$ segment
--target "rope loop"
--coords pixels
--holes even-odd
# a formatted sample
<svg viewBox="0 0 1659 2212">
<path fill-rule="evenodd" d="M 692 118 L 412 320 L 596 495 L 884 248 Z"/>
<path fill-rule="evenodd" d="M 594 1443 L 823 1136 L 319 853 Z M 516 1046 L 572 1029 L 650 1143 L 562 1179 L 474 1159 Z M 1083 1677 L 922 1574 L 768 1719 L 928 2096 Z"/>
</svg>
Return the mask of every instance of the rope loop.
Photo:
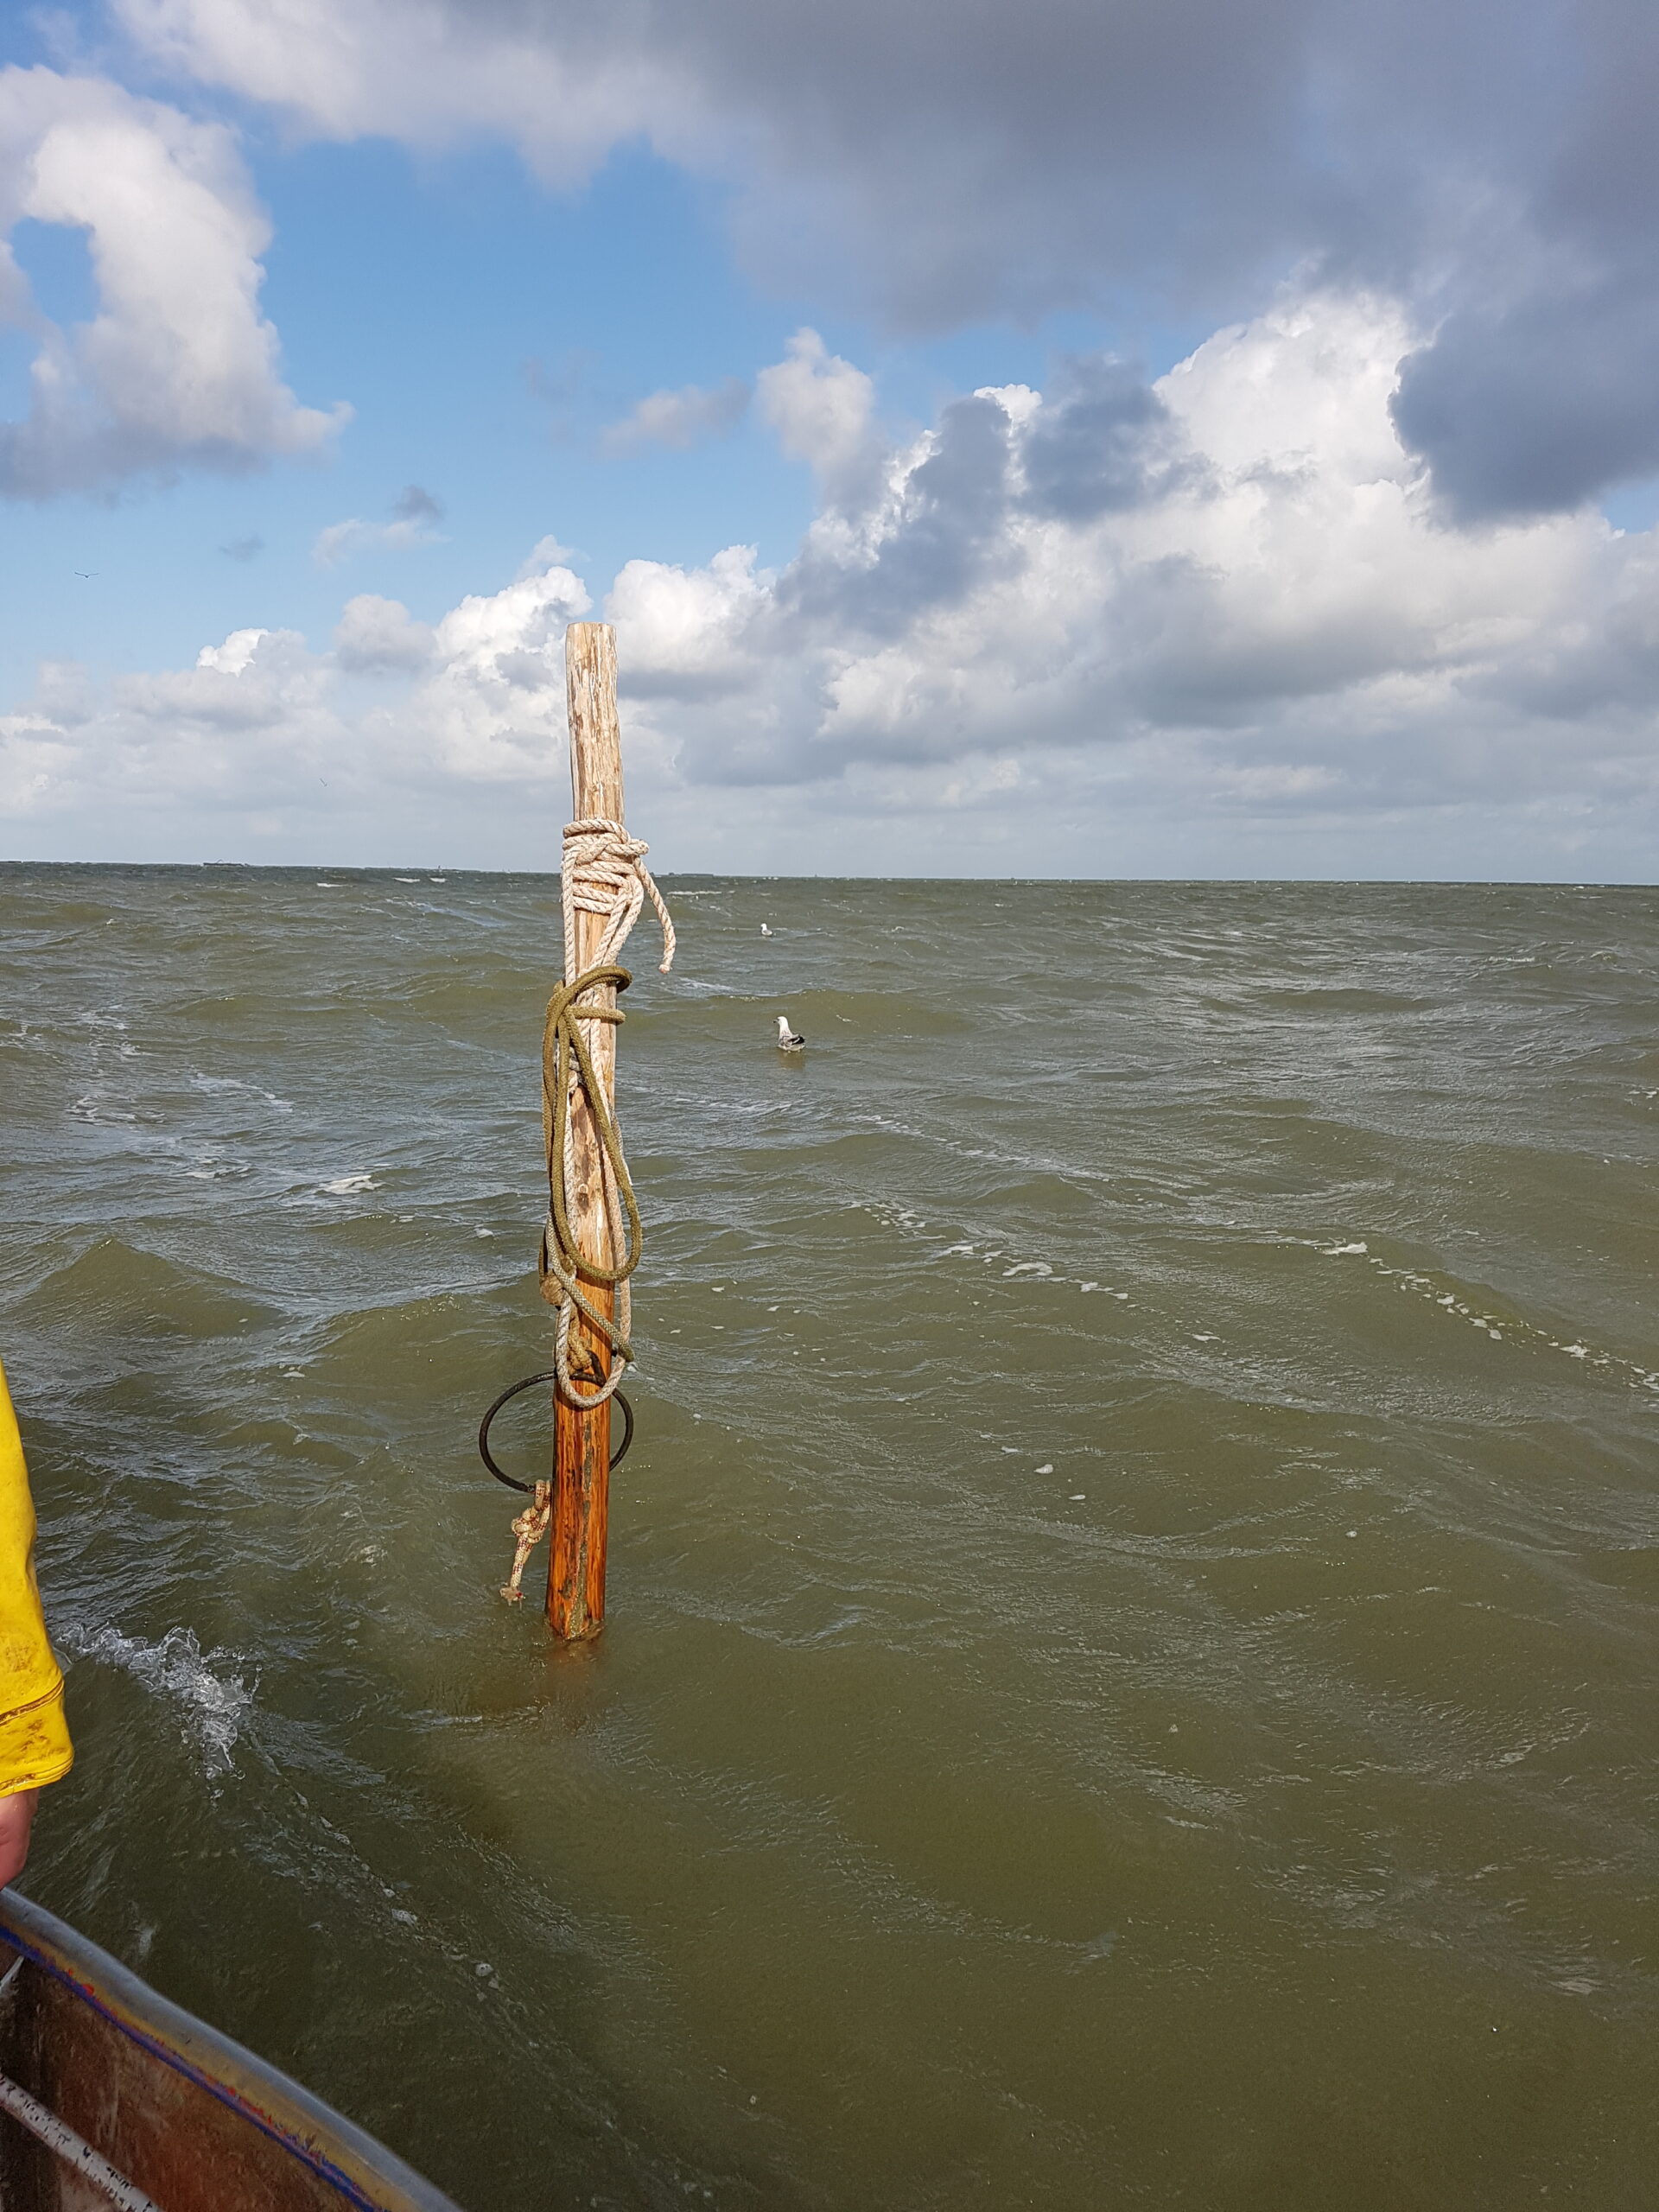
<svg viewBox="0 0 1659 2212">
<path fill-rule="evenodd" d="M 564 828 L 562 872 L 564 928 L 564 976 L 570 978 L 576 968 L 575 912 L 603 913 L 610 918 L 590 964 L 601 967 L 613 960 L 628 937 L 649 895 L 661 927 L 664 950 L 659 972 L 670 971 L 676 950 L 676 934 L 671 915 L 644 859 L 650 849 L 646 842 L 631 837 L 620 823 L 604 817 L 589 817 L 568 823 Z"/>
<path fill-rule="evenodd" d="M 628 1334 L 632 1317 L 626 1284 L 640 1255 L 643 1228 L 616 1122 L 594 1065 L 582 1023 L 595 1020 L 620 1024 L 625 1017 L 615 1007 L 578 1006 L 582 993 L 601 986 L 626 990 L 632 980 L 628 969 L 613 964 L 594 967 L 556 991 L 548 1005 L 543 1039 L 543 1091 L 548 1123 L 549 1209 L 542 1236 L 538 1266 L 543 1295 L 559 1308 L 555 1363 L 558 1389 L 569 1403 L 587 1410 L 612 1396 L 632 1354 Z M 573 1222 L 574 1144 L 571 1105 L 578 1090 L 584 1096 L 600 1154 L 600 1169 L 613 1260 L 607 1265 L 582 1252 Z M 590 1353 L 580 1378 L 572 1374 L 569 1347 L 571 1324 L 577 1314 L 609 1353 L 609 1374 L 601 1374 Z M 613 1313 L 607 1314 L 587 1294 L 583 1286 L 607 1287 L 613 1293 Z"/>
<path fill-rule="evenodd" d="M 612 1397 L 632 1359 L 630 1277 L 639 1264 L 644 1232 L 615 1116 L 593 1058 L 598 1024 L 623 1021 L 613 996 L 631 985 L 632 976 L 616 958 L 649 896 L 663 931 L 662 973 L 671 967 L 677 943 L 672 919 L 644 859 L 650 848 L 608 817 L 589 817 L 565 826 L 562 873 L 565 978 L 548 1003 L 543 1040 L 543 1095 L 550 1205 L 541 1241 L 539 1270 L 543 1296 L 559 1308 L 555 1355 L 557 1392 L 573 1407 L 591 1411 Z M 582 1251 L 574 1224 L 577 1166 L 572 1106 L 581 1095 L 595 1141 L 610 1257 L 603 1262 Z M 607 918 L 591 962 L 578 972 L 577 913 L 600 914 Z M 573 1370 L 570 1335 L 579 1316 L 588 1340 L 579 1345 L 580 1367 Z M 604 1313 L 589 1293 L 610 1290 L 612 1313 Z"/>
<path fill-rule="evenodd" d="M 537 1262 L 542 1295 L 558 1308 L 554 1370 L 515 1384 L 497 1399 L 480 1424 L 478 1445 L 486 1467 L 509 1487 L 529 1493 L 529 1501 L 512 1522 L 516 1552 L 502 1598 L 517 1605 L 529 1555 L 551 1523 L 552 1483 L 520 1484 L 498 1466 L 489 1450 L 490 1423 L 504 1404 L 536 1382 L 552 1382 L 557 1395 L 579 1410 L 591 1411 L 615 1397 L 622 1408 L 626 1430 L 611 1466 L 626 1454 L 633 1436 L 633 1412 L 617 1388 L 632 1360 L 630 1277 L 639 1263 L 644 1233 L 614 1112 L 593 1055 L 601 1025 L 619 1025 L 625 1018 L 613 1000 L 632 980 L 617 957 L 649 897 L 662 928 L 662 973 L 671 969 L 677 944 L 671 916 L 645 861 L 649 847 L 608 817 L 589 817 L 565 826 L 561 873 L 564 979 L 548 1003 L 543 1036 L 543 1118 L 549 1198 Z M 575 1103 L 582 1099 L 596 1147 L 609 1260 L 598 1261 L 582 1251 L 574 1226 L 577 1187 Z M 607 918 L 591 960 L 579 970 L 578 913 Z M 607 1290 L 613 1312 L 604 1313 L 590 1294 Z M 572 1327 L 578 1316 L 585 1326 L 572 1358 Z"/>
</svg>

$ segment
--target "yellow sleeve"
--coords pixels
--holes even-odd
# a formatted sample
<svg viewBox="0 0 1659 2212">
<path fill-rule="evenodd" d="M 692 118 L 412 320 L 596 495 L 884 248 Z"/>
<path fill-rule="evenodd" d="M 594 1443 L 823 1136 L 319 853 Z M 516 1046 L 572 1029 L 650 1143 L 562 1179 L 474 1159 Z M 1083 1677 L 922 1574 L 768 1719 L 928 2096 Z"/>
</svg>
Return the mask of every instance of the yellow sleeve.
<svg viewBox="0 0 1659 2212">
<path fill-rule="evenodd" d="M 69 1770 L 73 1756 L 63 1709 L 63 1680 L 47 1637 L 34 1568 L 35 1512 L 15 1414 L 0 1364 L 0 1796 L 7 1796 L 55 1782 Z"/>
</svg>

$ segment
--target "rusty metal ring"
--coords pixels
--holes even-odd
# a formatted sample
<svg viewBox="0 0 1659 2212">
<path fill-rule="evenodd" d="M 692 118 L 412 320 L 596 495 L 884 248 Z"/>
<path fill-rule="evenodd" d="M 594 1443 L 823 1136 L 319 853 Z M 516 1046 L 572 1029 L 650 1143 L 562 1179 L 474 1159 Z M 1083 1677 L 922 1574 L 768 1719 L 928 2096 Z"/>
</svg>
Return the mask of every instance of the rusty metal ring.
<svg viewBox="0 0 1659 2212">
<path fill-rule="evenodd" d="M 513 1478 L 499 1465 L 489 1449 L 489 1432 L 495 1415 L 514 1397 L 535 1386 L 556 1381 L 555 1370 L 530 1376 L 512 1385 L 497 1398 L 484 1414 L 478 1433 L 478 1448 L 484 1465 L 496 1479 L 514 1491 L 529 1495 L 535 1486 Z M 620 1443 L 612 1453 L 607 1465 L 613 1471 L 626 1455 L 633 1440 L 635 1421 L 632 1406 L 620 1389 L 612 1395 L 612 1402 L 621 1408 L 625 1427 Z"/>
</svg>

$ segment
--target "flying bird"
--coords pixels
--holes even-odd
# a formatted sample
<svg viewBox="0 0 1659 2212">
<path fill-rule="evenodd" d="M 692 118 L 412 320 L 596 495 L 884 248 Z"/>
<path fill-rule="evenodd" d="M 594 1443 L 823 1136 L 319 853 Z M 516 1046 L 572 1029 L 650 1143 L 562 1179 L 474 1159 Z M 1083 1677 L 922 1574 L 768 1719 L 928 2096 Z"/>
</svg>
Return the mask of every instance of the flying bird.
<svg viewBox="0 0 1659 2212">
<path fill-rule="evenodd" d="M 788 1053 L 800 1052 L 804 1047 L 805 1037 L 791 1030 L 786 1015 L 779 1014 L 777 1018 L 778 1025 L 778 1046 L 780 1051 Z"/>
</svg>

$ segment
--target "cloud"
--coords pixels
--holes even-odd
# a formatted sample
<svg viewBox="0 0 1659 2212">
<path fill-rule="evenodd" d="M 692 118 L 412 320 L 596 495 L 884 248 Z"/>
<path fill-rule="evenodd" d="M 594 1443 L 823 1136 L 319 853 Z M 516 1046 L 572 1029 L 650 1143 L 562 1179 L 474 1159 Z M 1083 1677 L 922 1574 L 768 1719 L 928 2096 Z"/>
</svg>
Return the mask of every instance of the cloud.
<svg viewBox="0 0 1659 2212">
<path fill-rule="evenodd" d="M 410 484 L 392 505 L 393 528 L 402 528 L 412 532 L 426 532 L 443 518 L 444 508 L 436 498 L 418 484 Z"/>
<path fill-rule="evenodd" d="M 785 360 L 763 370 L 755 381 L 759 410 L 788 454 L 810 464 L 830 502 L 855 499 L 868 489 L 878 451 L 874 430 L 874 386 L 869 376 L 840 357 L 830 355 L 817 331 L 804 327 L 790 340 Z"/>
<path fill-rule="evenodd" d="M 521 362 L 520 371 L 527 392 L 546 410 L 547 433 L 553 442 L 566 442 L 575 435 L 575 411 L 579 402 L 587 396 L 601 357 L 589 347 L 568 347 L 551 363 L 536 356 Z"/>
<path fill-rule="evenodd" d="M 1567 510 L 1630 477 L 1659 473 L 1659 294 L 1632 290 L 1623 270 L 1613 282 L 1579 285 L 1496 308 L 1459 308 L 1445 321 L 1430 344 L 1405 359 L 1392 409 L 1403 441 L 1429 461 L 1448 513 L 1460 524 Z"/>
<path fill-rule="evenodd" d="M 442 503 L 418 484 L 408 486 L 391 508 L 391 519 L 379 524 L 353 517 L 325 527 L 318 535 L 312 547 L 312 558 L 320 567 L 330 567 L 367 550 L 412 550 L 445 542 L 436 526 L 445 513 Z"/>
<path fill-rule="evenodd" d="M 1034 416 L 1023 452 L 1027 496 L 1035 512 L 1081 523 L 1141 505 L 1160 489 L 1168 489 L 1184 462 L 1168 408 L 1136 372 L 1117 360 L 1078 359 L 1065 363 L 1055 398 Z"/>
<path fill-rule="evenodd" d="M 255 533 L 222 544 L 218 550 L 223 556 L 236 562 L 244 563 L 252 561 L 264 550 L 264 539 Z"/>
<path fill-rule="evenodd" d="M 31 333 L 36 344 L 27 416 L 0 426 L 0 494 L 40 499 L 73 491 L 110 491 L 137 477 L 168 477 L 186 467 L 243 473 L 277 456 L 320 451 L 350 411 L 302 408 L 278 375 L 276 334 L 257 307 L 268 226 L 251 195 L 228 132 L 96 79 L 66 77 L 44 67 L 0 69 L 0 315 Z M 24 218 L 85 232 L 99 299 L 92 321 L 64 330 L 41 314 L 4 240 Z"/>
<path fill-rule="evenodd" d="M 1150 385 L 1107 358 L 1063 363 L 1046 394 L 1016 385 L 961 396 L 900 443 L 880 436 L 869 379 L 804 339 L 759 380 L 778 429 L 822 474 L 820 507 L 793 561 L 773 573 L 738 546 L 691 568 L 637 558 L 621 567 L 603 607 L 619 628 L 632 807 L 668 866 L 1084 874 L 1264 868 L 1271 873 L 1632 874 L 1649 865 L 1659 814 L 1659 543 L 1581 512 L 1454 531 L 1389 411 L 1398 360 L 1422 342 L 1409 308 L 1379 295 L 1318 289 L 1220 331 Z M 5 724 L 5 777 L 20 823 L 41 825 L 119 798 L 124 822 L 270 807 L 285 779 L 303 801 L 309 762 L 360 800 L 365 824 L 415 823 L 486 864 L 549 865 L 564 785 L 562 631 L 590 601 L 557 543 L 544 543 L 526 574 L 495 592 L 467 597 L 427 630 L 394 601 L 350 601 L 327 654 L 281 631 L 238 631 L 184 670 L 100 686 L 60 667 Z"/>
<path fill-rule="evenodd" d="M 567 566 L 578 556 L 574 549 L 564 545 L 556 535 L 549 534 L 538 540 L 519 567 L 515 581 L 520 582 L 541 575 L 553 568 Z"/>
<path fill-rule="evenodd" d="M 656 391 L 640 401 L 628 416 L 607 427 L 601 438 L 603 448 L 612 454 L 627 454 L 653 443 L 683 451 L 728 431 L 741 419 L 750 403 L 750 386 L 742 379 L 730 377 L 715 387 L 691 386 Z"/>
<path fill-rule="evenodd" d="M 651 0 L 597 15 L 571 0 L 285 1 L 114 0 L 149 64 L 267 105 L 302 128 L 337 139 L 378 134 L 432 145 L 484 134 L 507 140 L 550 181 L 575 182 L 631 139 L 727 184 L 738 238 L 753 268 L 790 291 L 807 283 L 914 330 L 1085 306 L 1112 314 L 1250 315 L 1283 277 L 1404 298 L 1416 320 L 1399 416 L 1402 437 L 1432 469 L 1447 512 L 1467 518 L 1570 510 L 1611 483 L 1653 469 L 1659 448 L 1659 381 L 1650 374 L 1659 275 L 1659 165 L 1650 158 L 1659 16 L 1648 0 L 1402 0 L 1381 10 L 1332 0 L 1031 0 L 1022 7 L 854 0 L 830 10 L 796 0 L 710 0 L 693 10 Z"/>
<path fill-rule="evenodd" d="M 357 810 L 372 836 L 415 796 L 442 843 L 455 793 L 508 787 L 542 791 L 554 850 L 568 787 L 562 649 L 564 626 L 590 606 L 585 588 L 568 569 L 552 565 L 493 594 L 467 597 L 434 628 L 413 620 L 400 603 L 364 594 L 346 602 L 329 652 L 315 652 L 297 632 L 248 626 L 201 648 L 190 668 L 124 676 L 102 687 L 73 664 L 44 666 L 33 699 L 0 719 L 0 810 L 17 831 L 112 811 L 124 849 L 176 849 L 181 822 L 196 824 L 224 850 L 226 835 L 260 842 L 271 823 L 308 820 L 322 803 L 336 814 Z"/>
<path fill-rule="evenodd" d="M 429 626 L 415 621 L 400 602 L 372 594 L 360 594 L 347 601 L 333 636 L 336 664 L 352 672 L 378 672 L 420 668 L 431 659 L 434 636 Z"/>
<path fill-rule="evenodd" d="M 1623 537 L 1583 513 L 1464 535 L 1445 529 L 1427 472 L 1402 443 L 1389 410 L 1397 362 L 1419 336 L 1405 310 L 1376 296 L 1316 292 L 1216 335 L 1151 386 L 1111 360 L 1067 363 L 1047 397 L 1015 386 L 951 402 L 925 435 L 869 459 L 861 499 L 825 504 L 794 563 L 773 578 L 734 551 L 699 571 L 635 562 L 622 571 L 608 601 L 628 681 L 689 785 L 744 791 L 803 784 L 849 821 L 887 806 L 930 826 L 988 810 L 1030 867 L 1037 827 L 1058 802 L 1074 863 L 1104 849 L 1110 819 L 1217 824 L 1218 836 L 1271 822 L 1292 848 L 1304 823 L 1342 839 L 1387 824 L 1420 843 L 1439 821 L 1528 817 L 1535 849 L 1552 807 L 1560 825 L 1630 808 L 1649 837 L 1659 783 L 1659 619 L 1646 612 L 1659 564 L 1651 537 Z"/>
</svg>

